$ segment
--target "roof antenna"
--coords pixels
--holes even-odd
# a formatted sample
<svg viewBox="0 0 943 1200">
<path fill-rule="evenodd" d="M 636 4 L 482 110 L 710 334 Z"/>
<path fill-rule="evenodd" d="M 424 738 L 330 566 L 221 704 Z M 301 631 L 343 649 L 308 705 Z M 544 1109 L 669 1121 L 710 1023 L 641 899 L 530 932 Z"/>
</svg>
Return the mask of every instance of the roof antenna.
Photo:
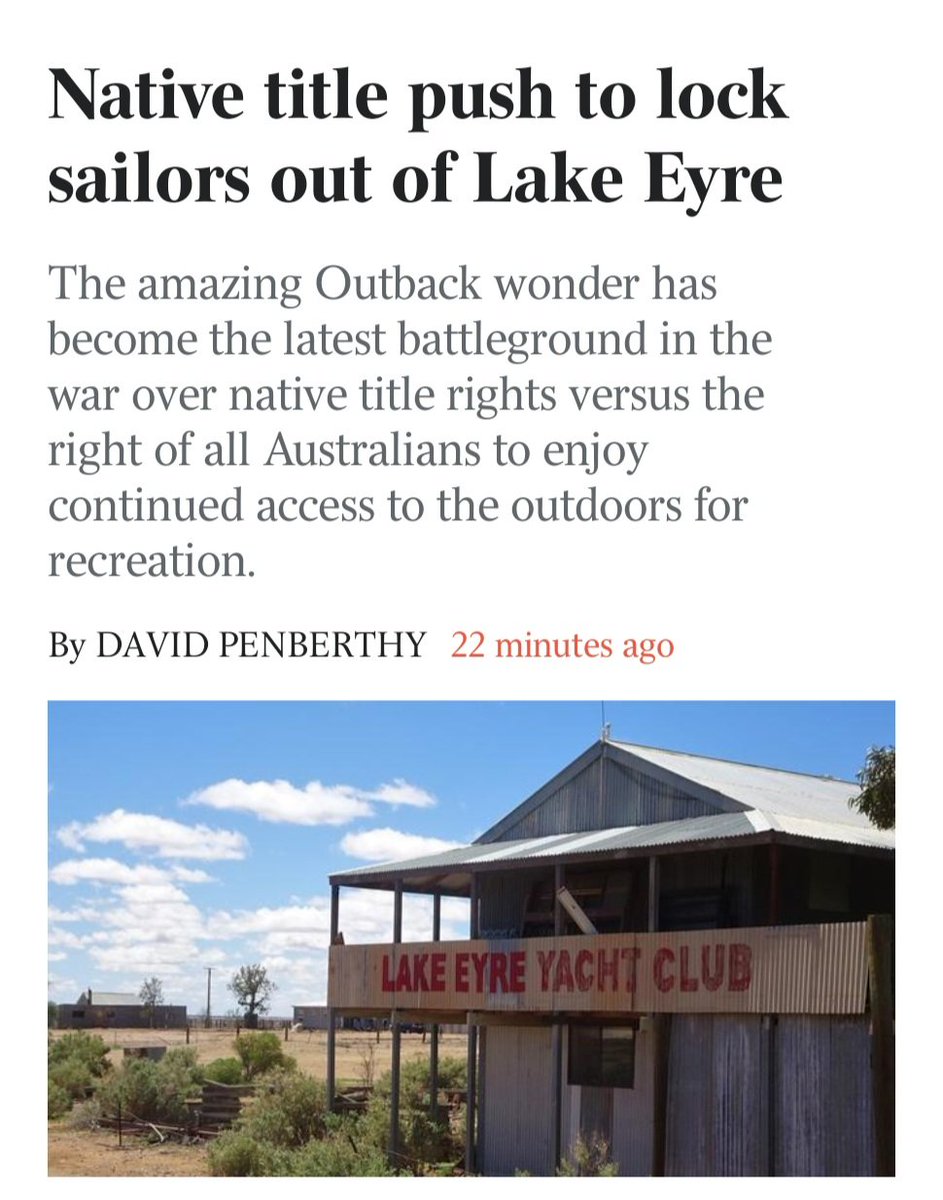
<svg viewBox="0 0 943 1200">
<path fill-rule="evenodd" d="M 605 715 L 605 702 L 601 700 L 601 716 L 602 726 L 600 736 L 601 742 L 605 744 L 609 742 L 611 735 L 611 725 L 606 722 Z"/>
</svg>

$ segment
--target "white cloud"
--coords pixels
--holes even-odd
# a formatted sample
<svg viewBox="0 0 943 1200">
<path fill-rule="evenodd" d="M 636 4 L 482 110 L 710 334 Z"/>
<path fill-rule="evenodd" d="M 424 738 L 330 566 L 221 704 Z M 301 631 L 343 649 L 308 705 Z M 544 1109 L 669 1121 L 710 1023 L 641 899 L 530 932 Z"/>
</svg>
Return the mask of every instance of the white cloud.
<svg viewBox="0 0 943 1200">
<path fill-rule="evenodd" d="M 55 906 L 49 906 L 47 916 L 50 923 L 86 922 L 98 920 L 101 915 L 100 909 L 92 905 L 66 910 L 61 909 Z"/>
<path fill-rule="evenodd" d="M 137 884 L 125 886 L 116 889 L 116 896 L 128 904 L 143 905 L 154 905 L 188 903 L 188 896 L 183 890 L 171 883 L 159 884 Z"/>
<path fill-rule="evenodd" d="M 187 883 L 212 882 L 212 877 L 205 872 L 177 866 L 161 867 L 149 864 L 130 865 L 111 858 L 66 859 L 49 870 L 50 882 L 68 886 L 84 882 L 117 885 L 161 884 L 172 881 Z M 79 920 L 92 919 L 95 915 L 93 910 L 78 909 L 60 919 L 69 920 Z"/>
<path fill-rule="evenodd" d="M 248 849 L 247 840 L 241 833 L 199 825 L 193 826 L 155 815 L 117 810 L 101 815 L 88 823 L 73 822 L 57 831 L 58 840 L 70 849 L 80 852 L 84 851 L 86 842 L 119 842 L 128 849 L 164 858 L 184 858 L 204 860 L 236 860 L 244 858 Z"/>
<path fill-rule="evenodd" d="M 199 869 L 188 868 L 176 865 L 170 868 L 171 877 L 175 880 L 186 883 L 197 883 L 214 882 L 214 877 Z"/>
<path fill-rule="evenodd" d="M 437 800 L 433 795 L 409 783 L 403 779 L 394 779 L 392 783 L 384 784 L 374 791 L 363 793 L 366 799 L 372 800 L 397 806 L 402 805 L 423 808 L 436 806 Z"/>
<path fill-rule="evenodd" d="M 56 927 L 51 927 L 48 932 L 47 941 L 49 946 L 60 946 L 69 949 L 81 949 L 87 944 L 89 939 L 75 934 L 70 931 L 61 929 Z"/>
<path fill-rule="evenodd" d="M 351 857 L 373 862 L 380 862 L 431 855 L 458 847 L 463 843 L 406 833 L 387 827 L 346 834 L 341 842 L 341 849 Z"/>
<path fill-rule="evenodd" d="M 90 858 L 65 860 L 52 868 L 49 877 L 52 882 L 68 886 L 84 882 L 111 884 L 159 883 L 168 879 L 168 872 L 159 867 L 143 864 L 131 866 L 110 858 Z"/>
<path fill-rule="evenodd" d="M 260 819 L 269 822 L 298 824 L 307 826 L 344 824 L 358 817 L 371 815 L 372 808 L 354 789 L 342 784 L 331 788 L 314 780 L 300 789 L 284 780 L 247 782 L 236 779 L 231 779 L 195 792 L 186 800 L 186 804 L 203 804 L 217 809 L 252 813 Z"/>
<path fill-rule="evenodd" d="M 232 778 L 192 793 L 184 803 L 190 805 L 205 805 L 221 810 L 251 813 L 263 821 L 311 826 L 345 824 L 357 818 L 374 815 L 373 803 L 424 808 L 434 806 L 437 802 L 433 795 L 403 779 L 397 778 L 370 791 L 344 784 L 326 785 L 314 779 L 300 788 L 284 780 L 249 782 Z"/>
</svg>

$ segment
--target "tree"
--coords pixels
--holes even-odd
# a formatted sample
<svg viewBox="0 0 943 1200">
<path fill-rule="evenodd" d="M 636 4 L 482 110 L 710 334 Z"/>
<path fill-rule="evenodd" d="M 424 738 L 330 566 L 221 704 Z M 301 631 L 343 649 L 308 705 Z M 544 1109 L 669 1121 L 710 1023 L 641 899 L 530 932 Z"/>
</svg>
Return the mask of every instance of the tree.
<svg viewBox="0 0 943 1200">
<path fill-rule="evenodd" d="M 849 805 L 861 812 L 879 829 L 886 830 L 895 828 L 895 747 L 871 747 L 868 751 L 864 767 L 856 775 L 862 789 L 859 795 L 849 800 Z"/>
<path fill-rule="evenodd" d="M 247 1025 L 255 1025 L 258 1015 L 267 1011 L 270 998 L 276 990 L 276 985 L 268 978 L 267 969 L 262 965 L 257 963 L 242 966 L 232 977 L 228 986 L 234 997 L 237 1005 L 244 1010 Z"/>
<path fill-rule="evenodd" d="M 163 1005 L 164 999 L 162 982 L 156 975 L 144 980 L 139 992 L 139 998 L 146 1014 L 148 1015 L 150 1025 L 153 1029 L 155 1021 L 157 1007 Z"/>
</svg>

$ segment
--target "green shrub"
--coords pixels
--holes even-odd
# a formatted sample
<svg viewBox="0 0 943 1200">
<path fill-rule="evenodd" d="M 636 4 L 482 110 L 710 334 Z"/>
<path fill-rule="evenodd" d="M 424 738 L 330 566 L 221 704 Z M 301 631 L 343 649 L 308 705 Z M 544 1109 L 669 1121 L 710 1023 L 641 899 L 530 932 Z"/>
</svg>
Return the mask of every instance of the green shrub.
<svg viewBox="0 0 943 1200">
<path fill-rule="evenodd" d="M 101 1037 L 79 1031 L 70 1033 L 60 1038 L 51 1038 L 48 1047 L 48 1062 L 50 1066 L 70 1060 L 75 1060 L 85 1065 L 93 1078 L 101 1078 L 109 1071 L 111 1065 L 107 1057 L 109 1051 L 107 1046 Z"/>
<path fill-rule="evenodd" d="M 595 1132 L 587 1141 L 581 1134 L 577 1139 L 569 1156 L 557 1170 L 557 1175 L 567 1177 L 575 1176 L 588 1177 L 613 1177 L 618 1175 L 618 1164 L 611 1162 L 609 1156 L 610 1149 L 606 1140 Z"/>
<path fill-rule="evenodd" d="M 255 1177 L 273 1174 L 274 1156 L 272 1148 L 240 1130 L 232 1129 L 225 1132 L 209 1147 L 208 1160 L 211 1175 L 229 1177 Z"/>
<path fill-rule="evenodd" d="M 241 1084 L 244 1080 L 243 1069 L 240 1059 L 233 1057 L 215 1059 L 202 1068 L 203 1078 L 208 1081 L 231 1085 Z"/>
<path fill-rule="evenodd" d="M 281 1041 L 276 1033 L 269 1031 L 244 1033 L 234 1041 L 234 1048 L 241 1063 L 245 1080 L 252 1080 L 263 1074 L 276 1070 L 294 1070 L 296 1066 L 295 1060 L 284 1053 Z"/>
<path fill-rule="evenodd" d="M 211 1174 L 215 1176 L 304 1176 L 309 1177 L 390 1176 L 395 1174 L 388 1164 L 385 1153 L 360 1137 L 359 1119 L 331 1117 L 324 1135 L 294 1148 L 280 1147 L 254 1136 L 245 1126 L 225 1132 L 210 1146 L 208 1155 Z"/>
<path fill-rule="evenodd" d="M 196 1063 L 196 1051 L 186 1048 L 171 1049 L 158 1063 L 144 1058 L 127 1060 L 121 1070 L 115 1073 L 99 1091 L 98 1095 L 104 1111 L 111 1115 L 116 1114 L 119 1104 L 124 1115 L 155 1123 L 184 1124 L 188 1118 L 188 1108 L 186 1100 L 199 1094 L 201 1086 L 201 1072 Z"/>
<path fill-rule="evenodd" d="M 58 1119 L 69 1112 L 72 1106 L 72 1099 L 66 1090 L 50 1079 L 48 1083 L 47 1102 L 47 1119 L 52 1120 Z"/>
<path fill-rule="evenodd" d="M 289 1073 L 274 1078 L 270 1091 L 258 1096 L 239 1122 L 239 1129 L 255 1139 L 274 1147 L 294 1149 L 324 1135 L 326 1128 L 327 1103 L 324 1085 L 318 1081 L 300 1074 Z"/>
<path fill-rule="evenodd" d="M 78 1058 L 68 1058 L 49 1065 L 48 1076 L 50 1086 L 55 1086 L 64 1091 L 72 1100 L 84 1097 L 92 1086 L 93 1077 L 86 1063 Z"/>
<path fill-rule="evenodd" d="M 280 1165 L 287 1166 L 292 1176 L 344 1177 L 356 1176 L 385 1177 L 397 1174 L 389 1165 L 385 1152 L 362 1136 L 360 1119 L 347 1117 L 342 1119 L 333 1118 L 328 1135 L 320 1140 L 314 1140 L 292 1154 L 288 1162 Z"/>
<path fill-rule="evenodd" d="M 400 1153 L 402 1167 L 418 1174 L 430 1164 L 456 1162 L 464 1155 L 464 1111 L 453 1124 L 447 1109 L 440 1108 L 437 1119 L 433 1121 L 430 1110 L 430 1075 L 428 1062 L 417 1060 L 402 1065 L 400 1080 Z M 386 1147 L 389 1134 L 392 1075 L 386 1072 L 378 1081 L 361 1122 L 362 1131 L 371 1144 L 382 1150 Z M 465 1088 L 466 1064 L 461 1059 L 444 1058 L 439 1062 L 439 1087 L 450 1090 Z"/>
</svg>

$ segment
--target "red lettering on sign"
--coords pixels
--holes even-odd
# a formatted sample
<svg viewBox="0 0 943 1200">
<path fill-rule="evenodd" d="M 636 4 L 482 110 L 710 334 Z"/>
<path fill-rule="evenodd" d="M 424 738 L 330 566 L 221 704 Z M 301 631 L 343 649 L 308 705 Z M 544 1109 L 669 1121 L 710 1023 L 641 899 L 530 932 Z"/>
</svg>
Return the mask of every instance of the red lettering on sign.
<svg viewBox="0 0 943 1200">
<path fill-rule="evenodd" d="M 455 990 L 458 992 L 468 992 L 468 977 L 469 953 L 463 951 L 456 954 L 455 963 Z"/>
<path fill-rule="evenodd" d="M 475 973 L 475 991 L 480 992 L 485 992 L 485 974 L 488 957 L 487 951 L 486 953 L 472 953 L 472 961 Z"/>
<path fill-rule="evenodd" d="M 510 974 L 509 991 L 518 993 L 526 991 L 526 953 L 522 951 L 514 951 L 509 954 L 510 964 Z"/>
<path fill-rule="evenodd" d="M 679 958 L 680 960 L 680 990 L 686 992 L 693 992 L 698 990 L 698 981 L 696 977 L 690 975 L 689 970 L 689 947 L 685 945 L 680 948 Z"/>
<path fill-rule="evenodd" d="M 426 992 L 430 989 L 426 972 L 426 968 L 429 956 L 428 954 L 419 954 L 414 956 L 413 970 L 414 974 L 413 983 L 413 990 L 419 992 Z"/>
<path fill-rule="evenodd" d="M 403 955 L 399 960 L 396 977 L 395 991 L 399 992 L 412 990 L 411 986 L 410 963 L 407 955 Z"/>
<path fill-rule="evenodd" d="M 732 943 L 729 952 L 729 991 L 741 991 L 749 989 L 752 980 L 752 950 L 748 945 L 741 943 Z"/>
<path fill-rule="evenodd" d="M 621 954 L 623 961 L 627 961 L 627 969 L 625 990 L 631 993 L 635 992 L 637 984 L 637 969 L 638 961 L 641 956 L 641 949 L 637 946 L 622 949 Z"/>
<path fill-rule="evenodd" d="M 610 990 L 617 991 L 619 956 L 619 950 L 615 949 L 609 954 L 603 949 L 599 949 L 597 959 L 597 989 L 605 992 L 607 979 L 611 984 Z"/>
<path fill-rule="evenodd" d="M 711 972 L 710 954 L 711 948 L 708 944 L 702 947 L 701 977 L 705 987 L 709 991 L 716 991 L 721 986 L 724 976 L 725 948 L 722 943 L 714 946 L 714 970 Z"/>
<path fill-rule="evenodd" d="M 662 992 L 668 992 L 675 986 L 675 975 L 666 973 L 667 966 L 674 963 L 675 959 L 674 953 L 670 948 L 662 947 L 654 954 L 653 966 L 654 982 L 658 990 Z"/>
<path fill-rule="evenodd" d="M 580 991 L 587 991 L 592 988 L 594 981 L 594 974 L 592 970 L 594 956 L 591 950 L 579 950 L 576 956 L 575 963 L 575 974 L 577 986 Z"/>
<path fill-rule="evenodd" d="M 493 994 L 499 991 L 508 992 L 507 965 L 507 954 L 503 952 L 495 952 L 491 954 L 489 991 Z"/>
<path fill-rule="evenodd" d="M 547 951 L 537 950 L 537 956 L 538 962 L 541 972 L 541 991 L 546 992 L 550 989 L 550 975 L 557 952 L 555 950 Z"/>
<path fill-rule="evenodd" d="M 446 954 L 441 952 L 437 952 L 430 955 L 430 990 L 436 992 L 441 992 L 446 990 L 445 972 L 446 968 Z"/>
<path fill-rule="evenodd" d="M 383 992 L 391 992 L 395 990 L 395 986 L 391 974 L 390 966 L 391 966 L 389 954 L 384 954 L 382 959 L 381 986 Z"/>
<path fill-rule="evenodd" d="M 569 950 L 560 950 L 554 980 L 554 991 L 572 991 L 574 987 L 574 982 L 570 962 Z"/>
</svg>

